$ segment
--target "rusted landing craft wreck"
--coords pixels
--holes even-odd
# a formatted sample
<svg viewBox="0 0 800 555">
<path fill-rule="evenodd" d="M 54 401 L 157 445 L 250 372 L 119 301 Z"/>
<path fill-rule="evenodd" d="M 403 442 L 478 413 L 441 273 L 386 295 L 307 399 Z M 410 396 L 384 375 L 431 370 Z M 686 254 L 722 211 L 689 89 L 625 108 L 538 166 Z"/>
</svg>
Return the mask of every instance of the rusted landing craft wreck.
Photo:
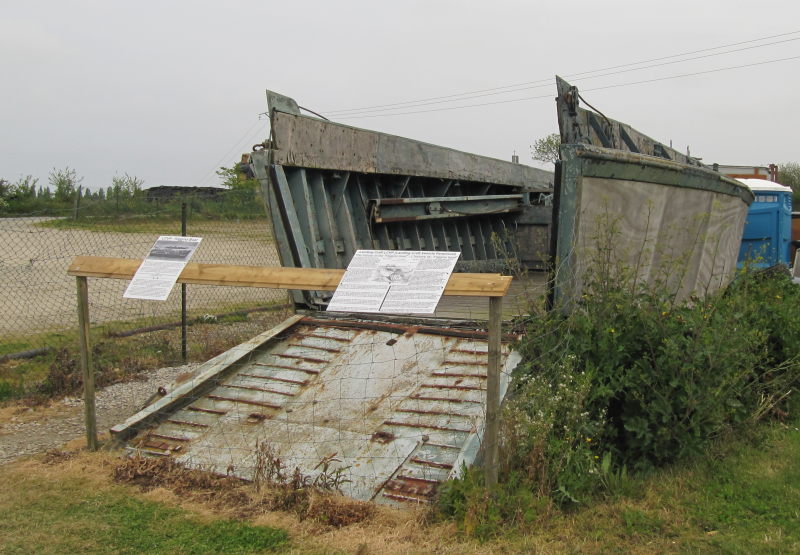
<svg viewBox="0 0 800 555">
<path fill-rule="evenodd" d="M 283 266 L 344 268 L 357 249 L 461 251 L 458 271 L 499 271 L 512 257 L 524 268 L 539 269 L 556 260 L 552 301 L 566 307 L 579 294 L 598 244 L 598 223 L 614 221 L 614 255 L 620 263 L 630 263 L 642 281 L 664 280 L 683 296 L 724 286 L 734 270 L 743 223 L 752 195 L 747 189 L 623 124 L 579 107 L 579 91 L 559 79 L 558 111 L 563 145 L 555 173 L 302 115 L 294 99 L 268 92 L 271 136 L 250 155 L 251 169 L 261 182 Z M 447 313 L 449 318 L 396 318 L 380 320 L 371 315 L 322 313 L 330 293 L 315 291 L 292 291 L 294 302 L 305 312 L 202 365 L 193 378 L 170 389 L 167 395 L 111 431 L 134 452 L 172 457 L 189 465 L 251 479 L 267 456 L 311 478 L 338 472 L 342 491 L 355 498 L 393 504 L 428 502 L 441 482 L 478 460 L 484 426 L 487 355 L 486 336 L 473 321 L 481 312 L 470 302 Z M 501 394 L 520 356 L 503 344 Z M 686 263 L 679 276 L 670 273 L 677 259 Z"/>
</svg>

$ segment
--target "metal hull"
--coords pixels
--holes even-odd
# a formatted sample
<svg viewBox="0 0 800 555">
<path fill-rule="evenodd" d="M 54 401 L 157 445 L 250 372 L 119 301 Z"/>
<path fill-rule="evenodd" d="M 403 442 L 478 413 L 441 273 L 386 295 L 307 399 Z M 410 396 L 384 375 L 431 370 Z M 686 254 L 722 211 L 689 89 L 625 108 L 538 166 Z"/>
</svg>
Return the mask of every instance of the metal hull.
<svg viewBox="0 0 800 555">
<path fill-rule="evenodd" d="M 727 285 L 734 275 L 745 219 L 754 195 L 744 185 L 705 166 L 698 160 L 657 142 L 627 125 L 578 107 L 578 90 L 559 79 L 559 121 L 562 139 L 560 164 L 557 172 L 552 252 L 554 273 L 551 303 L 566 309 L 579 299 L 588 280 L 596 278 L 623 281 L 634 292 L 643 288 L 655 289 L 679 302 L 694 296 L 702 297 Z"/>
</svg>

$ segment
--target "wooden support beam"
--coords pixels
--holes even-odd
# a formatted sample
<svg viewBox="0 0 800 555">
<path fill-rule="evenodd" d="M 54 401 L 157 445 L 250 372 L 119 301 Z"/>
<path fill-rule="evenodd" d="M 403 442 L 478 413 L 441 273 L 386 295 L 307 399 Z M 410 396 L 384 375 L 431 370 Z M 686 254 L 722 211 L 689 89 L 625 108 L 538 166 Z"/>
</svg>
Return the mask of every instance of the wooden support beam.
<svg viewBox="0 0 800 555">
<path fill-rule="evenodd" d="M 488 341 L 488 369 L 486 399 L 486 422 L 484 436 L 484 461 L 485 485 L 490 488 L 497 484 L 498 477 L 499 437 L 500 382 L 501 342 L 502 312 L 502 297 L 490 297 L 489 302 Z"/>
<path fill-rule="evenodd" d="M 93 451 L 97 449 L 97 438 L 95 404 L 95 383 L 89 339 L 89 307 L 87 278 L 82 276 L 76 276 L 78 308 L 80 353 L 81 353 L 81 365 L 84 387 L 84 405 L 87 445 L 89 449 Z"/>
<path fill-rule="evenodd" d="M 188 263 L 178 279 L 178 283 L 209 285 L 254 287 L 302 290 L 335 291 L 345 271 L 338 269 L 238 266 L 231 265 Z M 497 274 L 465 273 L 453 273 L 445 289 L 444 295 L 460 296 L 501 297 L 506 295 L 513 277 Z M 68 275 L 75 276 L 120 279 L 131 279 L 142 262 L 138 259 L 110 258 L 86 256 L 77 256 L 68 269 Z"/>
</svg>

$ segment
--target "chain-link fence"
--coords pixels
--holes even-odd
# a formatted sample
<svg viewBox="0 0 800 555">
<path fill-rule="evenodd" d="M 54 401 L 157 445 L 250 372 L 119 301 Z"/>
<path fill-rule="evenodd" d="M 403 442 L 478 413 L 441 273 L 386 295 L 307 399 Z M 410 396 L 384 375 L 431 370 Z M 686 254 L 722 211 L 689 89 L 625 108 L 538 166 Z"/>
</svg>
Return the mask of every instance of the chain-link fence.
<svg viewBox="0 0 800 555">
<path fill-rule="evenodd" d="M 120 204 L 106 201 L 102 209 L 76 211 L 74 207 L 0 219 L 0 300 L 4 316 L 0 321 L 0 399 L 43 389 L 59 389 L 51 373 L 72 364 L 77 324 L 75 280 L 65 273 L 70 263 L 78 254 L 142 259 L 159 235 L 180 235 L 183 224 L 187 235 L 204 238 L 193 257 L 192 262 L 265 266 L 281 265 L 261 201 L 251 194 L 245 198 L 237 191 L 220 191 L 212 195 L 146 199 Z M 89 280 L 92 334 L 101 373 L 105 364 L 111 382 L 118 374 L 181 363 L 181 286 L 176 286 L 165 302 L 123 299 L 126 280 Z M 188 285 L 187 289 L 188 359 L 201 360 L 214 355 L 251 336 L 284 315 L 279 310 L 287 305 L 287 292 L 263 289 Z"/>
</svg>

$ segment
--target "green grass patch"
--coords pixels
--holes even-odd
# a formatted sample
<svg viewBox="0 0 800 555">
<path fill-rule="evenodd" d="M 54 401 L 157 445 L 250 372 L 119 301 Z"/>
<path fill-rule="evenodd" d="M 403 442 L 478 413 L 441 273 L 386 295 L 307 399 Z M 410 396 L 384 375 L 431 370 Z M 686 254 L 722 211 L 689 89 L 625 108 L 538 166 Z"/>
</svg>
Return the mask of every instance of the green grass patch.
<svg viewBox="0 0 800 555">
<path fill-rule="evenodd" d="M 14 494 L 0 498 L 0 553 L 68 553 L 73 552 L 106 553 L 254 553 L 286 548 L 289 536 L 282 530 L 223 519 L 205 522 L 183 510 L 131 496 L 127 490 L 109 487 L 97 492 L 95 488 L 82 488 L 80 482 L 73 479 L 60 484 L 46 483 L 39 481 L 28 482 L 25 490 L 15 489 Z"/>
<path fill-rule="evenodd" d="M 101 232 L 140 233 L 152 233 L 161 229 L 164 234 L 173 233 L 179 235 L 181 228 L 180 216 L 170 215 L 125 215 L 118 217 L 92 218 L 80 218 L 76 220 L 66 217 L 37 222 L 37 226 L 46 228 L 64 230 L 85 230 Z"/>
<path fill-rule="evenodd" d="M 115 217 L 80 218 L 76 220 L 69 218 L 57 218 L 35 223 L 36 226 L 52 229 L 65 230 L 84 230 L 102 233 L 134 233 L 167 235 L 171 234 L 179 235 L 181 230 L 181 221 L 179 216 L 167 215 L 126 215 Z M 196 236 L 213 235 L 217 237 L 234 237 L 240 239 L 251 239 L 261 241 L 271 241 L 271 227 L 268 219 L 261 214 L 248 217 L 222 218 L 210 220 L 204 217 L 197 220 L 189 219 L 187 223 L 187 234 Z"/>
<path fill-rule="evenodd" d="M 680 492 L 682 509 L 688 513 L 694 526 L 707 534 L 704 543 L 727 552 L 756 552 L 771 549 L 794 551 L 800 549 L 800 447 L 800 420 L 790 425 L 776 425 L 766 430 L 766 437 L 756 442 L 736 443 L 727 456 L 721 459 L 713 453 L 697 464 L 684 490 Z"/>
</svg>

